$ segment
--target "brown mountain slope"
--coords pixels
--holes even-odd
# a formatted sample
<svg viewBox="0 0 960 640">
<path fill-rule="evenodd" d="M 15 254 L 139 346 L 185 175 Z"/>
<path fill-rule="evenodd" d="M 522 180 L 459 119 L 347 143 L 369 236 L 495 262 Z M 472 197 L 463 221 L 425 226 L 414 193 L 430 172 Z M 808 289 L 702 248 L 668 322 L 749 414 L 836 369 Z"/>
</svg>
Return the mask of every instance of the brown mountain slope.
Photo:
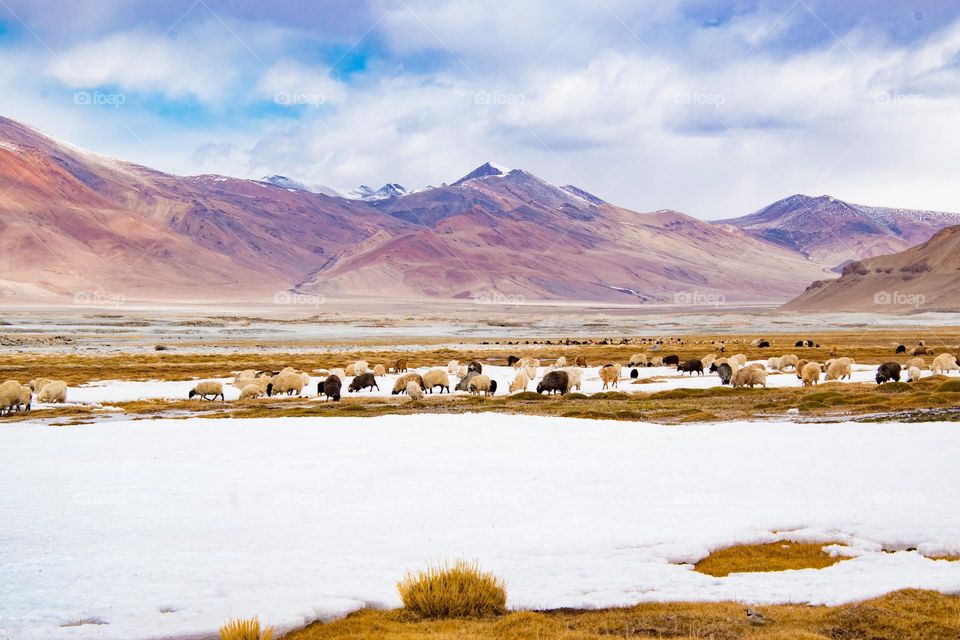
<svg viewBox="0 0 960 640">
<path fill-rule="evenodd" d="M 920 310 L 960 311 L 960 226 L 953 226 L 939 232 L 926 242 L 896 254 L 872 258 L 847 265 L 839 279 L 813 282 L 803 294 L 783 306 L 784 310 L 817 311 L 836 311 L 908 312 Z"/>
<path fill-rule="evenodd" d="M 796 251 L 827 267 L 835 267 L 849 261 L 898 252 L 927 240 L 940 229 L 960 223 L 960 214 L 867 206 L 847 202 L 828 196 L 813 197 L 797 194 L 774 203 L 752 214 L 724 222 L 735 226 L 758 238 Z"/>
<path fill-rule="evenodd" d="M 580 197 L 519 170 L 494 175 L 480 168 L 455 184 L 377 203 L 377 210 L 420 226 L 414 231 L 366 243 L 323 267 L 299 286 L 299 290 L 329 294 L 389 295 L 395 297 L 512 298 L 659 302 L 772 301 L 799 290 L 796 282 L 800 274 L 826 274 L 821 267 L 786 249 L 757 240 L 734 228 L 706 223 L 677 212 L 638 213 Z"/>
</svg>

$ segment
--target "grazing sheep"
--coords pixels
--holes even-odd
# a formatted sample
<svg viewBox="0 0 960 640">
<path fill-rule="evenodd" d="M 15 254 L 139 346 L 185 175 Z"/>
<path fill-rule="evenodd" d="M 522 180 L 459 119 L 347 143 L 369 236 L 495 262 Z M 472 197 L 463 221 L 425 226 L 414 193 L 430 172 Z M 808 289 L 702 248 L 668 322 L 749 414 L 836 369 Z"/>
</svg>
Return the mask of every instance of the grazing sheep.
<svg viewBox="0 0 960 640">
<path fill-rule="evenodd" d="M 396 380 L 392 391 L 392 395 L 397 395 L 405 392 L 410 382 L 415 382 L 422 390 L 424 387 L 424 382 L 422 376 L 416 373 L 408 373 L 400 377 Z"/>
<path fill-rule="evenodd" d="M 341 381 L 345 381 L 347 376 L 346 375 L 345 369 L 341 368 L 335 368 L 329 371 L 329 375 L 333 375 L 339 377 Z"/>
<path fill-rule="evenodd" d="M 406 372 L 408 367 L 407 366 L 407 358 L 402 358 L 395 361 L 394 368 L 394 372 L 399 373 Z"/>
<path fill-rule="evenodd" d="M 790 368 L 796 369 L 799 359 L 796 355 L 792 354 L 787 354 L 780 357 L 781 364 L 781 371 Z"/>
<path fill-rule="evenodd" d="M 548 372 L 537 386 L 537 393 L 542 393 L 545 391 L 549 394 L 558 393 L 562 395 L 566 394 L 569 384 L 568 373 L 565 371 L 556 370 Z"/>
<path fill-rule="evenodd" d="M 721 384 L 724 385 L 730 384 L 733 375 L 733 371 L 731 365 L 725 362 L 717 365 L 716 371 L 720 378 Z"/>
<path fill-rule="evenodd" d="M 259 390 L 261 396 L 266 395 L 268 386 L 271 384 L 272 378 L 262 377 L 258 377 L 254 378 L 239 378 L 232 384 L 242 391 L 246 387 L 250 385 L 256 386 Z"/>
<path fill-rule="evenodd" d="M 747 357 L 744 353 L 740 353 L 735 355 L 728 358 L 728 362 L 731 361 L 737 361 L 739 367 L 744 367 L 747 362 Z"/>
<path fill-rule="evenodd" d="M 62 403 L 66 402 L 67 386 L 65 382 L 61 381 L 54 381 L 45 385 L 37 394 L 37 401 L 43 403 Z M 220 393 L 222 398 L 222 387 Z M 216 383 L 219 388 L 220 383 Z"/>
<path fill-rule="evenodd" d="M 368 362 L 364 360 L 359 360 L 354 363 L 354 371 L 356 376 L 362 375 L 368 372 L 369 368 Z"/>
<path fill-rule="evenodd" d="M 263 392 L 259 385 L 251 383 L 242 387 L 240 393 L 239 400 L 243 400 L 256 399 L 262 396 Z"/>
<path fill-rule="evenodd" d="M 907 360 L 908 361 L 904 364 L 904 368 L 914 367 L 918 368 L 922 370 L 927 366 L 924 359 L 920 357 L 915 357 Z"/>
<path fill-rule="evenodd" d="M 944 353 L 937 356 L 933 361 L 931 366 L 931 370 L 934 374 L 945 373 L 952 371 L 960 370 L 960 367 L 958 367 L 956 357 L 948 353 Z"/>
<path fill-rule="evenodd" d="M 341 399 L 342 379 L 335 375 L 329 375 L 327 378 L 318 384 L 318 395 L 322 394 L 326 396 L 327 400 L 332 400 L 338 403 Z"/>
<path fill-rule="evenodd" d="M 700 359 L 702 366 L 704 370 L 709 370 L 710 367 L 717 358 L 716 354 L 710 354 L 707 355 Z"/>
<path fill-rule="evenodd" d="M 820 364 L 815 362 L 809 362 L 804 364 L 800 370 L 800 376 L 803 386 L 810 386 L 817 385 L 819 382 L 821 373 L 822 373 Z"/>
<path fill-rule="evenodd" d="M 382 376 L 386 375 L 386 370 L 383 364 L 378 364 L 373 367 L 373 372 L 374 376 L 378 376 L 382 377 Z"/>
<path fill-rule="evenodd" d="M 914 382 L 919 381 L 922 376 L 922 372 L 921 369 L 915 366 L 910 366 L 907 368 L 908 376 L 908 382 Z"/>
<path fill-rule="evenodd" d="M 368 388 L 372 391 L 375 387 L 379 392 L 379 388 L 376 382 L 375 376 L 371 372 L 366 372 L 355 377 L 351 382 L 348 388 L 348 392 L 358 392 Z"/>
<path fill-rule="evenodd" d="M 562 369 L 566 367 L 566 357 L 564 356 L 560 356 L 556 361 L 554 365 L 555 370 L 556 369 Z"/>
<path fill-rule="evenodd" d="M 575 387 L 578 391 L 582 389 L 581 369 L 577 367 L 567 367 L 563 370 L 568 374 L 568 386 L 567 391 L 569 392 Z"/>
<path fill-rule="evenodd" d="M 740 369 L 733 376 L 731 381 L 734 388 L 738 388 L 744 386 L 748 386 L 752 388 L 757 385 L 766 386 L 767 373 L 765 369 L 753 367 L 745 367 Z"/>
<path fill-rule="evenodd" d="M 54 380 L 43 378 L 38 378 L 28 382 L 28 385 L 33 392 L 37 393 L 45 386 Z"/>
<path fill-rule="evenodd" d="M 355 365 L 354 363 L 347 365 L 345 369 L 345 376 L 353 377 L 357 375 Z"/>
<path fill-rule="evenodd" d="M 421 386 L 415 380 L 410 380 L 404 389 L 406 393 L 411 399 L 411 401 L 418 402 L 424 398 L 424 392 Z"/>
<path fill-rule="evenodd" d="M 648 359 L 646 355 L 642 353 L 634 353 L 630 358 L 626 366 L 629 367 L 637 367 L 642 366 L 644 367 L 648 366 Z"/>
<path fill-rule="evenodd" d="M 888 381 L 894 381 L 899 382 L 901 374 L 901 367 L 899 363 L 893 362 L 887 362 L 879 365 L 875 379 L 878 385 Z"/>
<path fill-rule="evenodd" d="M 507 365 L 508 367 L 512 367 L 516 365 L 520 360 L 520 358 L 514 355 L 511 355 L 507 357 Z"/>
<path fill-rule="evenodd" d="M 509 387 L 509 392 L 514 393 L 518 391 L 526 391 L 530 381 L 530 379 L 525 372 L 522 370 L 517 372 Z"/>
<path fill-rule="evenodd" d="M 924 342 L 920 341 L 916 347 L 912 350 L 911 355 L 916 356 L 932 354 L 932 350 L 926 347 Z"/>
<path fill-rule="evenodd" d="M 587 362 L 587 358 L 584 356 L 577 356 L 575 360 L 575 366 L 582 368 L 586 368 L 588 366 Z"/>
<path fill-rule="evenodd" d="M 701 360 L 691 359 L 677 366 L 677 371 L 683 372 L 680 374 L 689 373 L 697 372 L 701 377 L 703 374 L 703 365 Z"/>
<path fill-rule="evenodd" d="M 481 374 L 474 375 L 468 384 L 468 390 L 471 394 L 478 395 L 482 393 L 485 395 L 493 395 L 493 391 L 495 388 L 495 382 L 491 380 L 489 376 Z M 492 384 L 493 386 L 493 390 L 491 390 Z"/>
<path fill-rule="evenodd" d="M 767 367 L 772 371 L 782 371 L 782 359 L 779 357 L 770 357 L 767 362 Z"/>
<path fill-rule="evenodd" d="M 895 354 L 904 354 L 906 353 L 906 349 L 905 345 L 901 344 L 900 344 L 896 346 L 895 350 Z"/>
<path fill-rule="evenodd" d="M 661 367 L 664 365 L 662 357 L 654 357 L 650 359 L 648 366 L 657 367 Z"/>
<path fill-rule="evenodd" d="M 798 379 L 802 379 L 802 370 L 804 366 L 810 362 L 809 360 L 805 359 L 800 359 L 796 366 L 796 373 Z"/>
<path fill-rule="evenodd" d="M 614 388 L 618 386 L 618 382 L 620 375 L 620 371 L 619 367 L 612 364 L 608 364 L 600 368 L 599 375 L 603 383 L 602 389 L 607 389 L 611 384 Z"/>
<path fill-rule="evenodd" d="M 825 381 L 841 380 L 844 378 L 851 378 L 852 373 L 851 369 L 851 365 L 844 357 L 831 361 L 827 368 L 825 376 Z"/>
<path fill-rule="evenodd" d="M 423 375 L 424 389 L 432 394 L 435 387 L 440 387 L 441 395 L 445 389 L 450 394 L 450 385 L 448 373 L 442 369 L 436 368 L 427 372 Z"/>
<path fill-rule="evenodd" d="M 189 393 L 188 398 L 191 399 L 197 396 L 204 400 L 215 400 L 218 396 L 221 400 L 225 399 L 221 382 L 216 381 L 204 381 L 197 384 Z M 43 398 L 47 387 L 44 388 L 38 397 L 38 401 L 45 402 Z"/>
<path fill-rule="evenodd" d="M 8 380 L 0 385 L 0 415 L 9 414 L 13 412 L 15 408 L 20 402 L 20 390 L 22 385 L 17 380 Z"/>
<path fill-rule="evenodd" d="M 468 371 L 469 372 L 479 373 L 478 374 L 482 373 L 482 364 L 475 360 L 469 363 L 467 367 Z"/>
<path fill-rule="evenodd" d="M 522 369 L 527 375 L 532 382 L 537 376 L 537 368 L 531 365 L 528 365 Z"/>
<path fill-rule="evenodd" d="M 459 368 L 459 364 L 458 360 L 449 360 L 447 367 L 448 374 L 452 375 L 456 374 Z"/>
<path fill-rule="evenodd" d="M 668 355 L 662 359 L 662 366 L 678 366 L 680 362 L 679 355 Z"/>
<path fill-rule="evenodd" d="M 31 389 L 28 385 L 21 385 L 17 409 L 19 411 L 30 411 L 32 406 L 32 401 L 33 393 Z"/>
<path fill-rule="evenodd" d="M 282 372 L 278 375 L 273 377 L 267 388 L 267 395 L 271 397 L 275 395 L 279 395 L 283 394 L 300 396 L 305 385 L 304 379 L 300 374 L 293 372 Z"/>
</svg>

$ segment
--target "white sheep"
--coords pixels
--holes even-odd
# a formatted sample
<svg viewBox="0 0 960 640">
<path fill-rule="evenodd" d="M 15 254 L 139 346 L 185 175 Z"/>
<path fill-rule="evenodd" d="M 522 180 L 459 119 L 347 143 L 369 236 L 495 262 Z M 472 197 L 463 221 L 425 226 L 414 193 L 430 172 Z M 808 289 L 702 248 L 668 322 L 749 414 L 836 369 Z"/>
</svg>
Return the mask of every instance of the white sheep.
<svg viewBox="0 0 960 640">
<path fill-rule="evenodd" d="M 925 368 L 926 366 L 925 360 L 921 357 L 913 357 L 906 361 L 904 365 L 905 368 L 915 367 L 921 370 Z"/>
<path fill-rule="evenodd" d="M 355 368 L 355 363 L 350 363 L 352 364 L 347 365 L 345 369 L 345 376 L 353 377 L 357 374 Z M 343 378 L 340 379 L 343 381 Z"/>
<path fill-rule="evenodd" d="M 617 387 L 620 376 L 620 370 L 618 365 L 607 364 L 599 369 L 599 376 L 603 382 L 602 389 L 606 389 L 610 386 Z"/>
<path fill-rule="evenodd" d="M 843 358 L 832 360 L 827 368 L 825 376 L 825 381 L 840 380 L 844 378 L 851 378 L 852 373 L 851 368 L 851 364 Z"/>
<path fill-rule="evenodd" d="M 37 401 L 41 403 L 62 403 L 66 402 L 67 390 L 67 386 L 65 382 L 61 381 L 54 381 L 45 385 L 40 391 L 37 396 Z"/>
<path fill-rule="evenodd" d="M 407 382 L 405 389 L 406 394 L 411 398 L 411 401 L 421 401 L 424 397 L 424 391 L 416 381 L 411 380 Z"/>
<path fill-rule="evenodd" d="M 458 360 L 449 360 L 447 368 L 448 374 L 454 375 L 458 374 L 459 366 L 460 366 Z"/>
<path fill-rule="evenodd" d="M 801 367 L 800 376 L 803 386 L 810 386 L 817 385 L 819 381 L 822 372 L 820 364 L 815 362 L 808 362 Z"/>
<path fill-rule="evenodd" d="M 261 389 L 259 385 L 252 383 L 243 387 L 240 393 L 239 400 L 257 399 L 262 396 L 264 392 Z"/>
<path fill-rule="evenodd" d="M 54 380 L 43 378 L 38 378 L 32 380 L 28 382 L 28 385 L 33 392 L 37 393 L 45 386 Z"/>
<path fill-rule="evenodd" d="M 373 367 L 373 372 L 374 376 L 381 377 L 386 375 L 386 367 L 382 364 L 378 364 Z"/>
<path fill-rule="evenodd" d="M 439 386 L 441 395 L 445 389 L 449 394 L 450 386 L 449 377 L 447 371 L 439 368 L 428 370 L 423 376 L 424 386 L 426 390 L 432 393 L 434 388 Z"/>
<path fill-rule="evenodd" d="M 478 374 L 471 378 L 468 385 L 468 391 L 472 394 L 478 395 L 478 394 L 483 393 L 483 395 L 493 395 L 495 387 L 490 377 L 484 374 Z"/>
<path fill-rule="evenodd" d="M 731 361 L 737 361 L 739 367 L 744 367 L 747 362 L 747 357 L 744 353 L 740 353 L 728 358 L 728 363 Z"/>
<path fill-rule="evenodd" d="M 523 368 L 524 373 L 528 376 L 529 380 L 533 381 L 537 376 L 537 368 L 531 364 Z"/>
<path fill-rule="evenodd" d="M 333 375 L 339 377 L 342 383 L 345 381 L 347 376 L 344 368 L 335 368 L 330 370 L 329 375 Z"/>
<path fill-rule="evenodd" d="M 354 363 L 354 375 L 357 376 L 362 375 L 368 371 L 369 366 L 366 360 L 359 360 Z"/>
<path fill-rule="evenodd" d="M 219 381 L 204 381 L 197 384 L 189 393 L 188 398 L 192 399 L 197 396 L 205 400 L 210 399 L 215 400 L 219 396 L 223 401 L 224 397 L 222 385 Z M 43 390 L 37 401 L 42 401 Z M 43 388 L 45 392 L 47 387 Z"/>
<path fill-rule="evenodd" d="M 456 372 L 457 378 L 462 378 L 466 376 L 468 372 L 468 368 L 467 365 L 458 365 Z"/>
<path fill-rule="evenodd" d="M 286 372 L 273 377 L 267 388 L 267 395 L 271 396 L 284 394 L 291 395 L 295 394 L 299 396 L 306 385 L 302 376 L 296 373 Z"/>
<path fill-rule="evenodd" d="M 731 383 L 734 388 L 745 386 L 753 387 L 759 385 L 766 387 L 767 371 L 762 367 L 755 367 L 751 366 L 741 368 L 731 377 Z"/>
<path fill-rule="evenodd" d="M 921 369 L 915 366 L 911 366 L 907 368 L 908 374 L 908 382 L 914 382 L 919 381 L 922 376 L 922 372 Z"/>
<path fill-rule="evenodd" d="M 22 385 L 17 380 L 8 380 L 0 385 L 0 415 L 12 413 L 15 408 L 20 404 L 20 390 Z"/>
<path fill-rule="evenodd" d="M 581 369 L 577 367 L 567 367 L 563 369 L 568 374 L 568 381 L 567 392 L 569 393 L 572 389 L 576 388 L 578 391 L 582 389 Z"/>
<path fill-rule="evenodd" d="M 790 368 L 796 369 L 799 359 L 795 354 L 786 354 L 780 357 L 781 365 L 781 371 Z"/>
<path fill-rule="evenodd" d="M 646 367 L 648 364 L 648 359 L 646 355 L 642 353 L 634 353 L 630 358 L 627 365 L 629 367 Z"/>
<path fill-rule="evenodd" d="M 518 391 L 526 391 L 530 381 L 529 377 L 525 371 L 522 370 L 517 372 L 509 387 L 509 392 L 514 393 Z"/>
<path fill-rule="evenodd" d="M 931 370 L 934 374 L 945 373 L 952 371 L 960 370 L 955 357 L 952 354 L 944 353 L 937 356 L 933 361 L 931 366 Z"/>
<path fill-rule="evenodd" d="M 567 366 L 567 362 L 566 357 L 562 356 L 555 361 L 554 367 L 556 369 L 562 369 Z"/>
</svg>

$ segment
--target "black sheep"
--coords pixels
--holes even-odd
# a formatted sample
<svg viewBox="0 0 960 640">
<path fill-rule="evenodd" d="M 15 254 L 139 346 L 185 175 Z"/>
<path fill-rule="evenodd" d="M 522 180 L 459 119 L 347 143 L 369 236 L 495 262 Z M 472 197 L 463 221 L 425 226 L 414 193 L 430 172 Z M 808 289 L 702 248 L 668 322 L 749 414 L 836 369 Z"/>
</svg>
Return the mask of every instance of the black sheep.
<svg viewBox="0 0 960 640">
<path fill-rule="evenodd" d="M 630 373 L 630 378 L 632 379 L 636 379 L 639 377 L 639 373 L 637 369 L 632 369 Z"/>
<path fill-rule="evenodd" d="M 697 359 L 692 359 L 677 365 L 677 370 L 686 373 L 691 373 L 696 372 L 700 375 L 703 375 L 703 368 L 702 361 Z"/>
<path fill-rule="evenodd" d="M 520 358 L 514 355 L 511 355 L 507 357 L 507 366 L 511 366 L 512 367 L 515 363 L 519 362 Z"/>
<path fill-rule="evenodd" d="M 877 384 L 881 384 L 888 381 L 894 381 L 899 382 L 901 373 L 901 364 L 892 361 L 881 364 L 878 368 L 876 379 Z"/>
<path fill-rule="evenodd" d="M 680 360 L 678 355 L 670 355 L 663 358 L 663 366 L 669 366 L 671 365 L 676 366 L 680 364 Z"/>
<path fill-rule="evenodd" d="M 326 396 L 328 400 L 340 401 L 342 382 L 338 376 L 334 375 L 329 375 L 326 379 L 318 383 L 318 395 L 322 394 Z"/>
<path fill-rule="evenodd" d="M 374 374 L 369 372 L 355 377 L 351 382 L 348 388 L 349 392 L 356 392 L 368 388 L 372 389 L 375 388 L 379 391 L 379 387 L 377 385 Z"/>
<path fill-rule="evenodd" d="M 729 364 L 723 363 L 716 367 L 716 371 L 720 378 L 722 386 L 723 385 L 731 384 L 730 383 L 733 373 L 732 369 Z M 711 366 L 711 371 L 713 371 L 715 367 Z"/>
<path fill-rule="evenodd" d="M 761 340 L 757 346 L 759 348 L 766 348 L 770 347 L 770 343 L 766 340 Z"/>
<path fill-rule="evenodd" d="M 795 342 L 795 347 L 804 347 L 804 341 L 802 340 L 798 340 L 800 341 Z"/>
<path fill-rule="evenodd" d="M 902 354 L 906 353 L 906 349 L 905 345 L 901 344 L 896 347 L 895 352 L 897 354 Z"/>
<path fill-rule="evenodd" d="M 569 381 L 568 374 L 564 371 L 549 371 L 537 386 L 537 393 L 541 393 L 545 391 L 549 394 L 558 392 L 562 395 L 566 394 Z"/>
<path fill-rule="evenodd" d="M 478 374 L 482 373 L 482 364 L 477 361 L 473 361 L 468 364 L 467 369 L 468 372 L 472 372 Z"/>
</svg>

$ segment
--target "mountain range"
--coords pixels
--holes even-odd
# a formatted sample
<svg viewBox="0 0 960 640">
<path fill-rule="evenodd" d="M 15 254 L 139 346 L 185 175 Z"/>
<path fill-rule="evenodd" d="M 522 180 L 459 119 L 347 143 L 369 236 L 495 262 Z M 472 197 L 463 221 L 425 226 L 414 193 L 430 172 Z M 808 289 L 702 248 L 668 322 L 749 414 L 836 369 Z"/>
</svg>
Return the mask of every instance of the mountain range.
<svg viewBox="0 0 960 640">
<path fill-rule="evenodd" d="M 825 197 L 792 196 L 748 216 L 714 223 L 671 210 L 641 213 L 613 205 L 575 185 L 555 186 L 526 171 L 486 163 L 452 183 L 412 192 L 393 182 L 377 190 L 361 187 L 348 197 L 275 174 L 258 181 L 210 175 L 182 177 L 94 154 L 51 138 L 16 121 L 0 118 L 0 294 L 37 298 L 96 292 L 146 300 L 231 300 L 272 301 L 278 292 L 418 300 L 430 298 L 458 299 L 573 300 L 631 303 L 784 302 L 844 263 L 927 240 L 942 227 L 960 223 L 956 214 L 864 207 Z"/>
</svg>

